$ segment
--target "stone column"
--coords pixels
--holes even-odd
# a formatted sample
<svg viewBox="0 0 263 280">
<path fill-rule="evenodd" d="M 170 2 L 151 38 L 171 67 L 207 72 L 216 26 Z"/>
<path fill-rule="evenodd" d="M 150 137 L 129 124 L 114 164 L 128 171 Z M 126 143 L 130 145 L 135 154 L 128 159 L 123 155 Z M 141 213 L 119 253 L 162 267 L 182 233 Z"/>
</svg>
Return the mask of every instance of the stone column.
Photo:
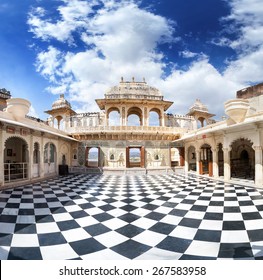
<svg viewBox="0 0 263 280">
<path fill-rule="evenodd" d="M 228 148 L 223 148 L 224 156 L 224 179 L 226 180 L 230 180 L 231 176 L 231 171 L 230 156 L 230 152 Z"/>
<path fill-rule="evenodd" d="M 165 119 L 164 112 L 162 112 L 161 115 L 161 126 L 164 127 L 165 125 Z"/>
<path fill-rule="evenodd" d="M 34 149 L 33 138 L 33 130 L 30 130 L 30 137 L 28 150 L 29 154 L 28 160 L 29 158 L 28 165 L 28 179 L 30 179 L 30 181 L 33 177 L 33 153 Z"/>
<path fill-rule="evenodd" d="M 149 121 L 148 112 L 148 108 L 146 107 L 144 107 L 143 114 L 143 125 L 145 126 L 149 126 Z"/>
<path fill-rule="evenodd" d="M 125 107 L 122 107 L 120 112 L 121 120 L 121 125 L 123 126 L 127 126 L 127 120 L 126 111 Z"/>
<path fill-rule="evenodd" d="M 109 121 L 108 108 L 105 108 L 105 123 L 104 121 L 106 127 L 107 126 L 109 125 Z"/>
<path fill-rule="evenodd" d="M 218 149 L 212 149 L 213 161 L 213 174 L 215 178 L 218 178 L 219 177 L 219 173 L 218 160 Z"/>
<path fill-rule="evenodd" d="M 44 134 L 42 131 L 41 135 L 40 146 L 40 157 L 39 161 L 40 159 L 39 166 L 40 164 L 40 169 L 39 173 L 41 179 L 42 178 L 44 177 Z"/>
<path fill-rule="evenodd" d="M 262 187 L 263 181 L 263 177 L 262 160 L 262 147 L 260 146 L 253 146 L 253 148 L 255 151 L 255 185 L 261 187 Z M 250 172 L 253 172 L 253 168 L 252 171 Z"/>
</svg>

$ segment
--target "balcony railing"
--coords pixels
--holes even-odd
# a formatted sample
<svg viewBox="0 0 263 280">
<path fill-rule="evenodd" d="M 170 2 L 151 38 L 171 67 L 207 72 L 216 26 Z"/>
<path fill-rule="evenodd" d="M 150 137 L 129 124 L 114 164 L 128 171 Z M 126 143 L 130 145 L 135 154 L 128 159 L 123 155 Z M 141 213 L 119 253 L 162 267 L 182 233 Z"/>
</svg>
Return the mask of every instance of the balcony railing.
<svg viewBox="0 0 263 280">
<path fill-rule="evenodd" d="M 28 163 L 21 162 L 23 163 L 4 163 L 4 178 L 5 182 L 9 182 L 17 180 L 22 180 L 27 178 L 28 176 Z"/>
<path fill-rule="evenodd" d="M 179 127 L 173 127 L 153 126 L 88 126 L 84 127 L 80 126 L 78 127 L 69 127 L 66 129 L 67 133 L 73 134 L 76 133 L 96 133 L 100 132 L 115 133 L 126 133 L 124 132 L 133 133 L 146 133 L 175 134 L 186 132 L 187 129 Z"/>
</svg>

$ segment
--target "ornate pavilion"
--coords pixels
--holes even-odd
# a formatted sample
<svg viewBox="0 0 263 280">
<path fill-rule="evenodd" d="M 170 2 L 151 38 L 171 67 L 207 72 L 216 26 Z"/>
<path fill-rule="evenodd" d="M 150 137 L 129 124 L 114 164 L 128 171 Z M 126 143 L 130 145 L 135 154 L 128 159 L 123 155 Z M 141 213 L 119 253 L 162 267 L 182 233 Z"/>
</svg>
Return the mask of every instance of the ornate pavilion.
<svg viewBox="0 0 263 280">
<path fill-rule="evenodd" d="M 115 172 L 119 174 L 145 174 L 152 173 L 184 171 L 226 180 L 238 178 L 244 180 L 251 180 L 258 186 L 262 186 L 263 182 L 262 154 L 263 138 L 263 88 L 261 84 L 238 91 L 235 99 L 230 100 L 225 103 L 225 112 L 228 118 L 217 123 L 211 118 L 214 116 L 200 100 L 196 100 L 185 116 L 167 113 L 173 102 L 165 100 L 163 95 L 158 89 L 147 84 L 145 80 L 139 82 L 134 79 L 125 82 L 122 78 L 118 85 L 112 87 L 105 93 L 104 98 L 95 100 L 98 106 L 99 112 L 76 113 L 62 94 L 52 105 L 52 109 L 46 111 L 50 116 L 47 121 L 34 118 L 28 116 L 30 101 L 18 98 L 12 98 L 9 92 L 4 89 L 0 90 L 0 186 L 7 186 L 41 179 L 67 172 L 90 173 Z"/>
</svg>

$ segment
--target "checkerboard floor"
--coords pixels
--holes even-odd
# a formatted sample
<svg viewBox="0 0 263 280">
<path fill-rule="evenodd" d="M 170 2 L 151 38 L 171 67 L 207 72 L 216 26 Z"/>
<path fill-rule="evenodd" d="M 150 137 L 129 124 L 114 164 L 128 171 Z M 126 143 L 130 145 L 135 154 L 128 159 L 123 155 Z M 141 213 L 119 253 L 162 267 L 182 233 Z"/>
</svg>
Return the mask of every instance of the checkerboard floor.
<svg viewBox="0 0 263 280">
<path fill-rule="evenodd" d="M 205 178 L 183 175 L 168 174 L 164 175 L 130 176 L 96 175 L 72 175 L 0 192 L 0 259 L 60 259 L 108 260 L 113 259 L 164 259 L 263 259 L 263 190 L 243 186 L 226 184 Z"/>
</svg>

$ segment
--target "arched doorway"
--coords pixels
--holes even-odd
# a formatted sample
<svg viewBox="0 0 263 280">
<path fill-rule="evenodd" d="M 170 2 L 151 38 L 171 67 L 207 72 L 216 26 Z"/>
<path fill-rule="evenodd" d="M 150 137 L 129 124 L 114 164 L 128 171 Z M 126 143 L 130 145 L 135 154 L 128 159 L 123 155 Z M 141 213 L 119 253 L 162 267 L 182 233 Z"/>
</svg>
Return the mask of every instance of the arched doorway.
<svg viewBox="0 0 263 280">
<path fill-rule="evenodd" d="M 242 138 L 235 140 L 231 145 L 232 148 L 230 153 L 231 173 L 231 177 L 235 178 L 246 179 L 254 180 L 255 174 L 255 152 L 253 148 L 252 147 L 253 143 L 249 140 L 247 139 Z"/>
<path fill-rule="evenodd" d="M 210 176 L 214 175 L 213 174 L 213 160 L 212 155 L 211 146 L 207 144 L 205 144 L 201 146 L 200 153 L 200 159 L 199 166 L 200 174 L 207 174 Z"/>
<path fill-rule="evenodd" d="M 99 167 L 100 150 L 98 147 L 87 147 L 86 150 L 86 167 Z"/>
<path fill-rule="evenodd" d="M 8 139 L 7 139 L 5 143 L 4 156 L 4 178 L 5 182 L 10 182 L 10 181 L 27 179 L 28 177 L 28 170 L 29 160 L 28 147 L 27 142 L 23 139 L 19 137 L 12 137 Z"/>
<path fill-rule="evenodd" d="M 56 163 L 57 159 L 56 146 L 51 142 L 49 142 L 45 144 L 44 149 L 44 173 L 45 175 L 52 174 L 56 173 Z"/>
<path fill-rule="evenodd" d="M 188 158 L 188 171 L 196 171 L 196 150 L 194 146 L 190 146 L 188 149 L 188 154 L 187 152 Z"/>
</svg>

